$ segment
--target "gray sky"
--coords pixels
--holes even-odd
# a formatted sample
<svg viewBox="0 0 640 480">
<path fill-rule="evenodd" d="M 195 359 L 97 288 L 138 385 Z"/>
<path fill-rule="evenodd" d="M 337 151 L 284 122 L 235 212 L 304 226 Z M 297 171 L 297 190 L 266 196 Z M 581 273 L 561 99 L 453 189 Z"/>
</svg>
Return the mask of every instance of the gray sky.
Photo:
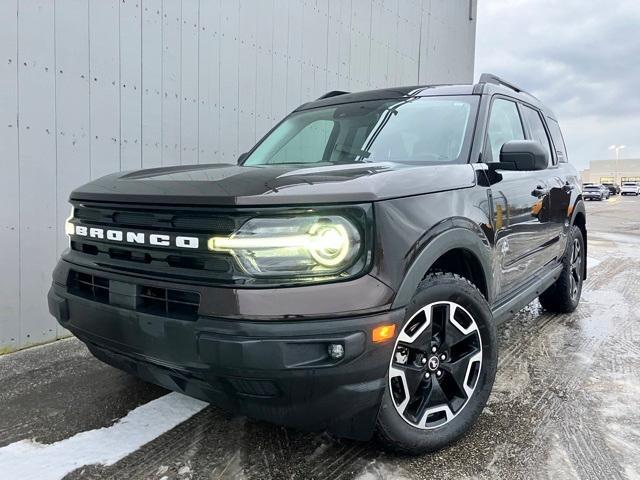
<svg viewBox="0 0 640 480">
<path fill-rule="evenodd" d="M 640 158 L 640 0 L 478 0 L 477 47 L 475 71 L 477 80 L 481 72 L 491 72 L 513 82 L 536 96 L 555 112 L 563 130 L 570 160 L 580 169 L 587 166 L 590 159 L 614 158 L 614 153 L 607 148 L 612 144 L 626 144 L 626 149 L 620 151 L 621 158 Z"/>
</svg>

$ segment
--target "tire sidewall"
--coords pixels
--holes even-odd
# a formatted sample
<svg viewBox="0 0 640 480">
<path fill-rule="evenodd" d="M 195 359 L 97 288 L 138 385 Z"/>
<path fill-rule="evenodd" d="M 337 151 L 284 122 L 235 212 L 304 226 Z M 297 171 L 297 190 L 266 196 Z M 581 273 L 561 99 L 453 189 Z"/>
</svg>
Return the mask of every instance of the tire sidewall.
<svg viewBox="0 0 640 480">
<path fill-rule="evenodd" d="M 386 388 L 382 400 L 378 423 L 386 438 L 399 443 L 400 450 L 416 453 L 437 450 L 455 441 L 470 429 L 483 409 L 489 397 L 494 380 L 497 366 L 497 344 L 495 323 L 490 309 L 483 295 L 466 280 L 451 274 L 438 274 L 421 283 L 407 308 L 403 328 L 416 312 L 428 304 L 440 301 L 455 302 L 467 310 L 473 317 L 479 329 L 482 346 L 482 364 L 479 378 L 472 396 L 457 416 L 443 426 L 432 429 L 421 429 L 413 426 L 403 419 L 394 406 L 389 387 L 388 371 L 386 378 Z"/>
</svg>

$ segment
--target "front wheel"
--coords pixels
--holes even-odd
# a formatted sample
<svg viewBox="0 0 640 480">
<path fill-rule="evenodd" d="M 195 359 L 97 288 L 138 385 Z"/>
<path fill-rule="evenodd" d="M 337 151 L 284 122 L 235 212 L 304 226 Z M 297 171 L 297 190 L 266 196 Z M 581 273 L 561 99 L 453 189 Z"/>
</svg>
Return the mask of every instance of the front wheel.
<svg viewBox="0 0 640 480">
<path fill-rule="evenodd" d="M 411 454 L 417 454 L 440 449 L 455 441 L 472 427 L 486 404 L 494 381 L 497 363 L 497 346 L 495 325 L 491 311 L 484 297 L 473 284 L 460 276 L 448 273 L 438 273 L 427 276 L 419 286 L 407 310 L 407 318 L 397 338 L 389 365 L 386 389 L 379 412 L 377 430 L 379 439 L 390 449 Z"/>
</svg>

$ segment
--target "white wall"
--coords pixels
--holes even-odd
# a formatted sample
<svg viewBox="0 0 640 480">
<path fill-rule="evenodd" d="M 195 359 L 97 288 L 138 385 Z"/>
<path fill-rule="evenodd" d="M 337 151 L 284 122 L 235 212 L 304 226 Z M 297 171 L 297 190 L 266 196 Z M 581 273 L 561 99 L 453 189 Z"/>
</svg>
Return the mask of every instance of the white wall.
<svg viewBox="0 0 640 480">
<path fill-rule="evenodd" d="M 69 210 L 67 197 L 73 187 L 112 171 L 191 163 L 234 162 L 239 152 L 245 151 L 275 122 L 298 105 L 333 89 L 353 90 L 435 82 L 471 82 L 475 39 L 475 0 L 55 0 L 1 0 L 0 5 L 0 353 L 55 339 L 66 334 L 47 313 L 46 298 L 51 272 L 59 254 L 68 244 L 62 227 Z"/>
</svg>

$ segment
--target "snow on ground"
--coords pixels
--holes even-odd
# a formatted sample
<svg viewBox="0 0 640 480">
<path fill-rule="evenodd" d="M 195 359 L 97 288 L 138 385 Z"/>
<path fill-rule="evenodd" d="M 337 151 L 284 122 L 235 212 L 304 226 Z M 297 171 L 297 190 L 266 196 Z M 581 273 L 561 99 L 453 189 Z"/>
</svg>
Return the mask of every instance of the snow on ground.
<svg viewBox="0 0 640 480">
<path fill-rule="evenodd" d="M 593 257 L 587 257 L 587 265 L 589 269 L 595 268 L 596 267 L 601 263 L 601 261 Z"/>
<path fill-rule="evenodd" d="M 30 480 L 57 480 L 76 469 L 86 465 L 96 464 L 111 465 L 183 422 L 206 407 L 207 403 L 176 393 L 170 393 L 134 409 L 112 426 L 104 428 L 82 432 L 64 440 L 48 445 L 41 444 L 30 440 L 23 440 L 0 448 L 0 464 L 2 468 L 1 474 L 3 478 Z"/>
</svg>

